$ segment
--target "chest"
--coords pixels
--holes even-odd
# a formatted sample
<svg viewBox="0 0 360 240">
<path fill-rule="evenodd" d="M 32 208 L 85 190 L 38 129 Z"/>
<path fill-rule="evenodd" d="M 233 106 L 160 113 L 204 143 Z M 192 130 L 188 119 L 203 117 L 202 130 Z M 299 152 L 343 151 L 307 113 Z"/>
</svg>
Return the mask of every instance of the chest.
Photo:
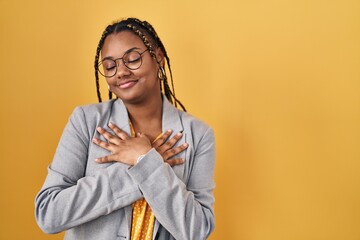
<svg viewBox="0 0 360 240">
<path fill-rule="evenodd" d="M 184 163 L 179 165 L 173 166 L 172 169 L 178 178 L 182 180 L 186 185 L 190 175 L 194 159 L 194 145 L 191 140 L 193 139 L 185 133 L 183 133 L 183 137 L 176 143 L 174 147 L 180 146 L 181 144 L 188 143 L 189 145 L 187 149 L 172 157 L 175 158 L 181 158 L 186 159 Z M 111 153 L 106 150 L 100 147 L 89 141 L 86 168 L 84 172 L 85 176 L 90 176 L 94 175 L 98 171 L 104 168 L 106 168 L 113 164 L 119 164 L 122 171 L 128 171 L 129 166 L 125 164 L 117 162 L 100 164 L 95 162 L 95 159 L 101 157 L 109 155 Z M 154 139 L 157 137 L 155 135 Z"/>
</svg>

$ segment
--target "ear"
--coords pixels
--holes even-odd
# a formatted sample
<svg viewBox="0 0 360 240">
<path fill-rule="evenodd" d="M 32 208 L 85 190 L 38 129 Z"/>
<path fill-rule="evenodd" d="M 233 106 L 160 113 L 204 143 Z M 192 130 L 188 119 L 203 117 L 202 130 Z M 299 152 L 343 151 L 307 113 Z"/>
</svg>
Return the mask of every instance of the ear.
<svg viewBox="0 0 360 240">
<path fill-rule="evenodd" d="M 164 54 L 160 48 L 158 48 L 155 50 L 155 54 L 157 62 L 160 66 L 164 67 Z"/>
</svg>

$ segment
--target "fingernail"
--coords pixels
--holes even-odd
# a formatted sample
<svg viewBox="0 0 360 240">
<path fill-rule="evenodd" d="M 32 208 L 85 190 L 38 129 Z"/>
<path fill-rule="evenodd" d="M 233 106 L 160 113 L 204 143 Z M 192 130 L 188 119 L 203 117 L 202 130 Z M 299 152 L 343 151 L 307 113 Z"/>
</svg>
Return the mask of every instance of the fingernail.
<svg viewBox="0 0 360 240">
<path fill-rule="evenodd" d="M 173 131 L 170 129 L 168 129 L 167 132 L 170 133 Z"/>
<path fill-rule="evenodd" d="M 188 147 L 188 143 L 184 143 L 183 145 L 184 147 Z"/>
<path fill-rule="evenodd" d="M 115 125 L 111 122 L 110 121 L 109 126 L 113 126 Z"/>
<path fill-rule="evenodd" d="M 100 163 L 100 160 L 99 159 L 95 159 L 95 162 Z"/>
<path fill-rule="evenodd" d="M 97 127 L 97 131 L 101 131 L 103 129 L 101 127 Z"/>
<path fill-rule="evenodd" d="M 180 132 L 175 135 L 179 136 L 182 136 L 182 132 Z"/>
</svg>

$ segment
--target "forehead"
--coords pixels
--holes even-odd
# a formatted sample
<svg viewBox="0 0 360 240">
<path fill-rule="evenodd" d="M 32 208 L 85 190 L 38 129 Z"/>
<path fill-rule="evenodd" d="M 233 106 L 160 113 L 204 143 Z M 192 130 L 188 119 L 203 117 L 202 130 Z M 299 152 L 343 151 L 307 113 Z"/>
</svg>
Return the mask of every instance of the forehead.
<svg viewBox="0 0 360 240">
<path fill-rule="evenodd" d="M 140 37 L 129 31 L 123 31 L 118 33 L 113 33 L 107 36 L 104 42 L 101 52 L 102 56 L 105 57 L 112 56 L 112 57 L 124 54 L 125 52 L 131 48 L 137 47 L 138 48 L 146 50 L 146 47 L 140 38 Z"/>
</svg>

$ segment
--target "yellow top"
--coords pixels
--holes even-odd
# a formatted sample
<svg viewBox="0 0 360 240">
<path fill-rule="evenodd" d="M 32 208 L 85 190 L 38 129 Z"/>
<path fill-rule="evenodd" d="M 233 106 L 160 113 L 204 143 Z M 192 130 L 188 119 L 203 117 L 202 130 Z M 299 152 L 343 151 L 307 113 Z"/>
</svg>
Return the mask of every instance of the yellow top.
<svg viewBox="0 0 360 240">
<path fill-rule="evenodd" d="M 133 203 L 132 225 L 131 236 L 131 240 L 151 240 L 152 238 L 155 219 L 155 218 L 150 207 L 143 197 L 142 199 L 139 200 Z"/>
<path fill-rule="evenodd" d="M 141 199 L 133 203 L 132 223 L 131 236 L 131 240 L 150 240 L 152 239 L 153 231 L 154 227 L 155 217 L 149 205 L 145 200 L 144 198 Z M 130 128 L 132 137 L 135 137 L 135 131 L 130 121 Z M 161 134 L 153 141 L 155 142 L 162 134 Z"/>
</svg>

